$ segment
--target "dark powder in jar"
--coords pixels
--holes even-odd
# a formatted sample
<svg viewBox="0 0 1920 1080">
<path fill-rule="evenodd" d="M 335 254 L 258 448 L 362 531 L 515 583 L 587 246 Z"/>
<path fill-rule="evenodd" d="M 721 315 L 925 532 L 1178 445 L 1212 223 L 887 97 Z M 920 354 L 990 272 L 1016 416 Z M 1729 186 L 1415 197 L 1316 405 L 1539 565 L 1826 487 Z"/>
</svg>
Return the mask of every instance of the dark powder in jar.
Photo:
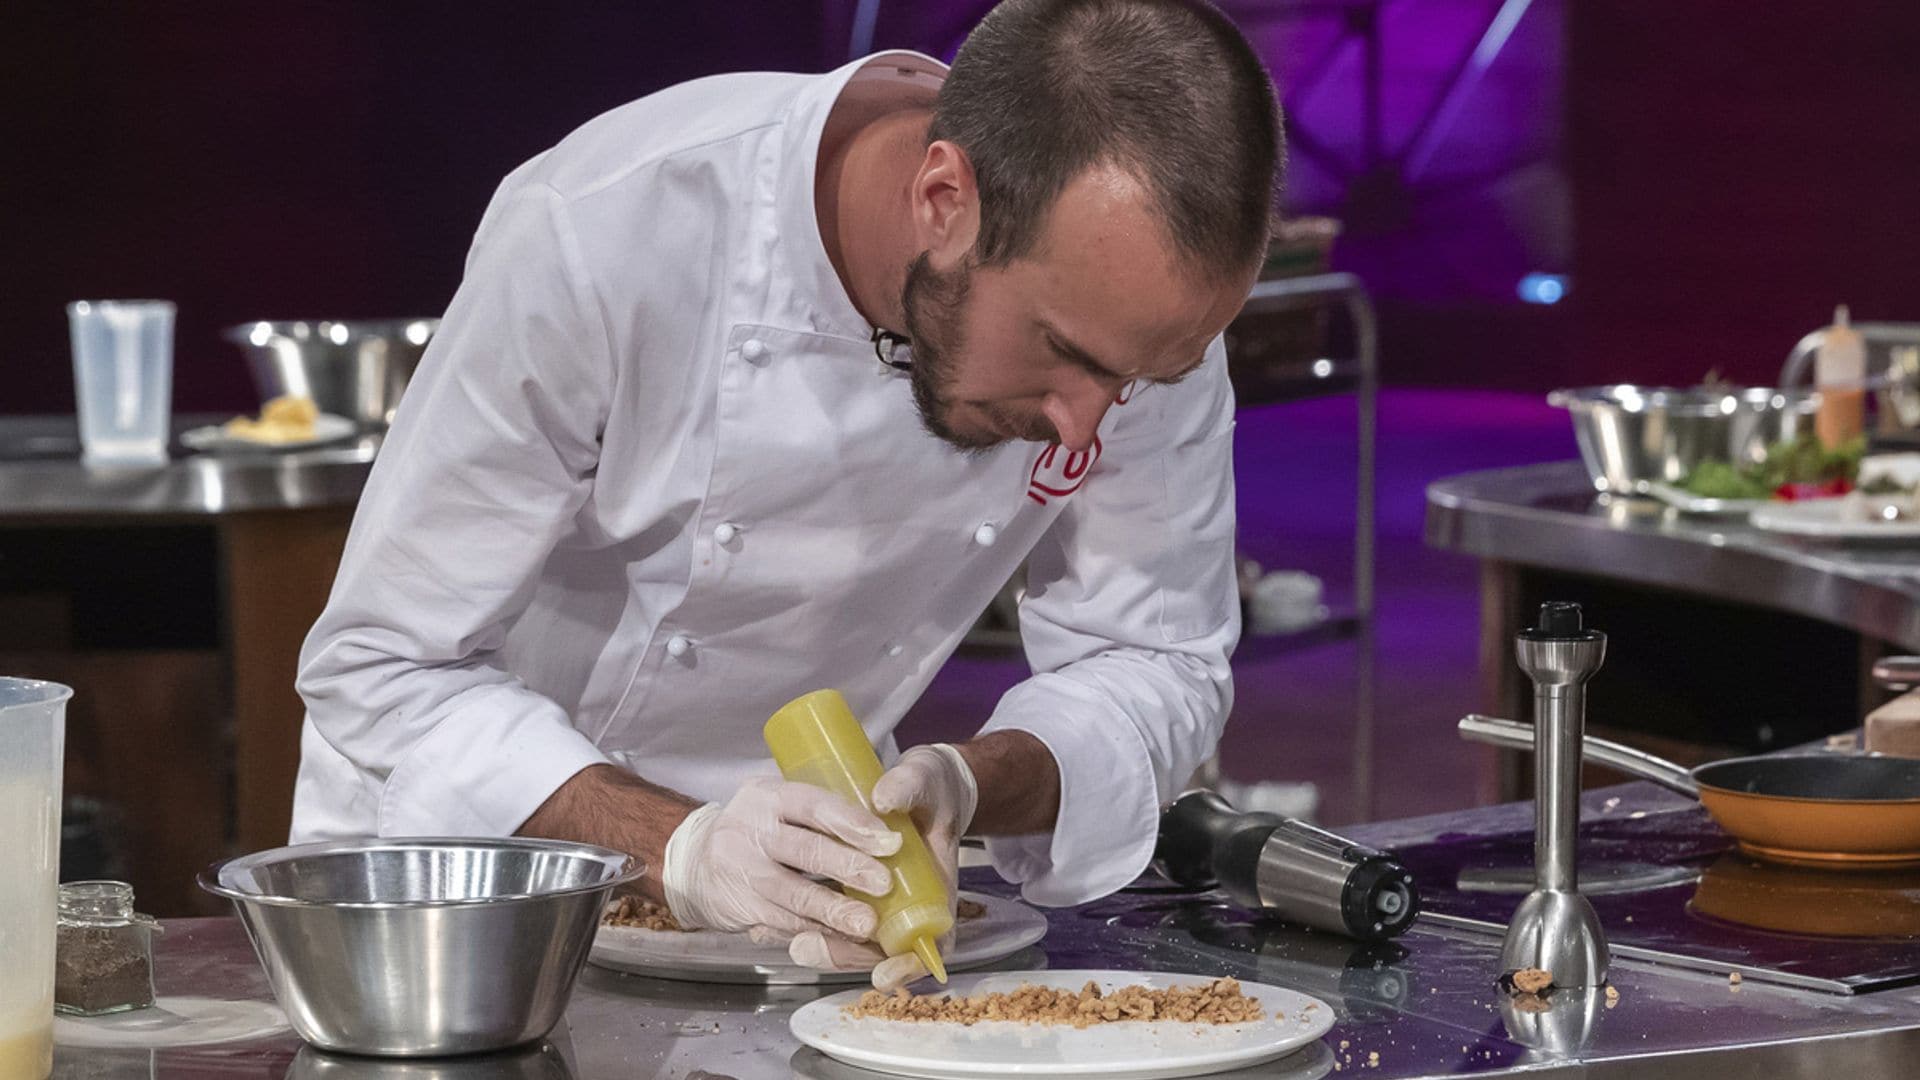
<svg viewBox="0 0 1920 1080">
<path fill-rule="evenodd" d="M 92 1014 L 152 1006 L 154 1001 L 150 949 L 145 928 L 133 926 L 107 927 L 62 926 L 57 933 L 55 999 L 57 1008 L 73 1013 Z"/>
</svg>

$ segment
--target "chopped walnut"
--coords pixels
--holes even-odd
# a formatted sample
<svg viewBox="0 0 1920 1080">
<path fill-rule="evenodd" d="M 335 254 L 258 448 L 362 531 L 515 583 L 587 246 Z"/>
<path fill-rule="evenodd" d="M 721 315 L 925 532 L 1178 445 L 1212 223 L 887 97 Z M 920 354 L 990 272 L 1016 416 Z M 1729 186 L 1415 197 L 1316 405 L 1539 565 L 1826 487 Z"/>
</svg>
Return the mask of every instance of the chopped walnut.
<svg viewBox="0 0 1920 1080">
<path fill-rule="evenodd" d="M 682 927 L 664 905 L 631 896 L 625 896 L 611 902 L 603 914 L 603 922 L 607 925 L 661 931 L 685 932 L 686 928 Z"/>
<path fill-rule="evenodd" d="M 1009 992 L 956 997 L 944 994 L 914 995 L 902 988 L 890 996 L 871 990 L 843 1011 L 849 1017 L 921 1022 L 950 1022 L 969 1026 L 986 1020 L 1086 1027 L 1102 1023 L 1164 1020 L 1191 1023 L 1228 1024 L 1265 1020 L 1259 1000 L 1245 996 L 1237 979 L 1225 978 L 1206 983 L 1161 989 L 1130 985 L 1105 993 L 1091 980 L 1079 992 L 1025 984 Z"/>
</svg>

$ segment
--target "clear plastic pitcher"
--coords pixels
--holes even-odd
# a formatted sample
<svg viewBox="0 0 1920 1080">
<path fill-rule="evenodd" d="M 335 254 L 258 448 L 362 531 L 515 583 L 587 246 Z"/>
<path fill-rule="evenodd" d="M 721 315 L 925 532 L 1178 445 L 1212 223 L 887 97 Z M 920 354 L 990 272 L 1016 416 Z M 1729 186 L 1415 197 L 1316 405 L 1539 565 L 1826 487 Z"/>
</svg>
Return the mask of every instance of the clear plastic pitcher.
<svg viewBox="0 0 1920 1080">
<path fill-rule="evenodd" d="M 84 459 L 104 464 L 165 462 L 169 433 L 175 304 L 163 300 L 77 301 L 68 305 L 75 375 L 77 411 Z"/>
<path fill-rule="evenodd" d="M 72 690 L 56 683 L 0 677 L 0 1080 L 43 1080 L 51 1074 L 55 945 L 57 929 L 57 881 L 65 707 Z"/>
</svg>

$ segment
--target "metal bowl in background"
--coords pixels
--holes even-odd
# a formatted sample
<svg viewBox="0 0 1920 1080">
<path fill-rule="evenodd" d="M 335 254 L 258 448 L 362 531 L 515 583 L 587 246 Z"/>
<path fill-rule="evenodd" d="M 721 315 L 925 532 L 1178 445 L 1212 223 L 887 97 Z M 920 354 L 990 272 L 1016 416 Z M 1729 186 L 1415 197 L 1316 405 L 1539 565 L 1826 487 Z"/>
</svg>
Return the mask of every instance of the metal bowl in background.
<svg viewBox="0 0 1920 1080">
<path fill-rule="evenodd" d="M 287 847 L 220 862 L 200 874 L 201 887 L 233 900 L 275 992 L 295 1031 L 321 1049 L 361 1054 L 412 1057 L 477 1053 L 526 1044 L 547 1034 L 558 1021 L 585 960 L 610 892 L 641 873 L 628 855 L 588 844 L 514 838 L 510 839 L 364 839 Z"/>
<path fill-rule="evenodd" d="M 254 382 L 263 402 L 280 395 L 312 397 L 320 411 L 346 417 L 367 429 L 382 429 L 390 424 L 397 404 L 439 322 L 435 319 L 254 321 L 227 328 L 221 336 L 239 347 L 247 357 Z"/>
<path fill-rule="evenodd" d="M 1710 460 L 1758 464 L 1765 460 L 1768 446 L 1811 431 L 1819 396 L 1810 389 L 1742 388 L 1666 388 L 1621 384 L 1552 391 L 1547 402 L 1569 410 L 1583 462 L 1599 492 L 1645 495 L 1653 483 L 1680 484 L 1699 463 Z"/>
</svg>

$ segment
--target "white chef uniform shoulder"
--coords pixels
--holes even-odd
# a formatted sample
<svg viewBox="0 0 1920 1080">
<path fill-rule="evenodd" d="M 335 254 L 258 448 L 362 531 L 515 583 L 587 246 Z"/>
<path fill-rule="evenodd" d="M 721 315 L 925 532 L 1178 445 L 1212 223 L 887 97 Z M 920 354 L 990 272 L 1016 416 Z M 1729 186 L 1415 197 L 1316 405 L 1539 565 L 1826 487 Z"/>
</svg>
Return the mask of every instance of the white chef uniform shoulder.
<svg viewBox="0 0 1920 1080">
<path fill-rule="evenodd" d="M 848 79 L 892 80 L 923 95 L 944 70 L 929 58 L 892 52 L 823 76 L 733 75 L 682 85 L 600 116 L 504 180 L 477 232 L 464 279 L 409 389 L 362 498 L 332 597 L 303 649 L 298 686 L 308 706 L 293 828 L 297 840 L 366 834 L 508 834 L 580 767 L 608 761 L 704 800 L 725 801 L 746 779 L 770 773 L 759 725 L 793 694 L 831 685 L 844 691 L 887 760 L 895 753 L 890 733 L 1003 582 L 1033 553 L 1023 632 L 1038 675 L 1005 697 L 989 726 L 1032 730 L 1060 758 L 1064 803 L 1055 835 L 995 844 L 996 859 L 1036 899 L 1057 903 L 1102 894 L 1139 872 L 1152 843 L 1154 807 L 1210 752 L 1231 698 L 1225 661 L 1237 634 L 1231 561 L 1230 397 L 1217 341 L 1206 367 L 1178 386 L 1147 388 L 1106 417 L 1101 456 L 1070 495 L 1034 492 L 1046 448 L 1016 443 L 977 457 L 956 453 L 922 431 L 904 377 L 877 378 L 867 331 L 821 248 L 812 200 L 814 162 L 826 114 Z"/>
</svg>

